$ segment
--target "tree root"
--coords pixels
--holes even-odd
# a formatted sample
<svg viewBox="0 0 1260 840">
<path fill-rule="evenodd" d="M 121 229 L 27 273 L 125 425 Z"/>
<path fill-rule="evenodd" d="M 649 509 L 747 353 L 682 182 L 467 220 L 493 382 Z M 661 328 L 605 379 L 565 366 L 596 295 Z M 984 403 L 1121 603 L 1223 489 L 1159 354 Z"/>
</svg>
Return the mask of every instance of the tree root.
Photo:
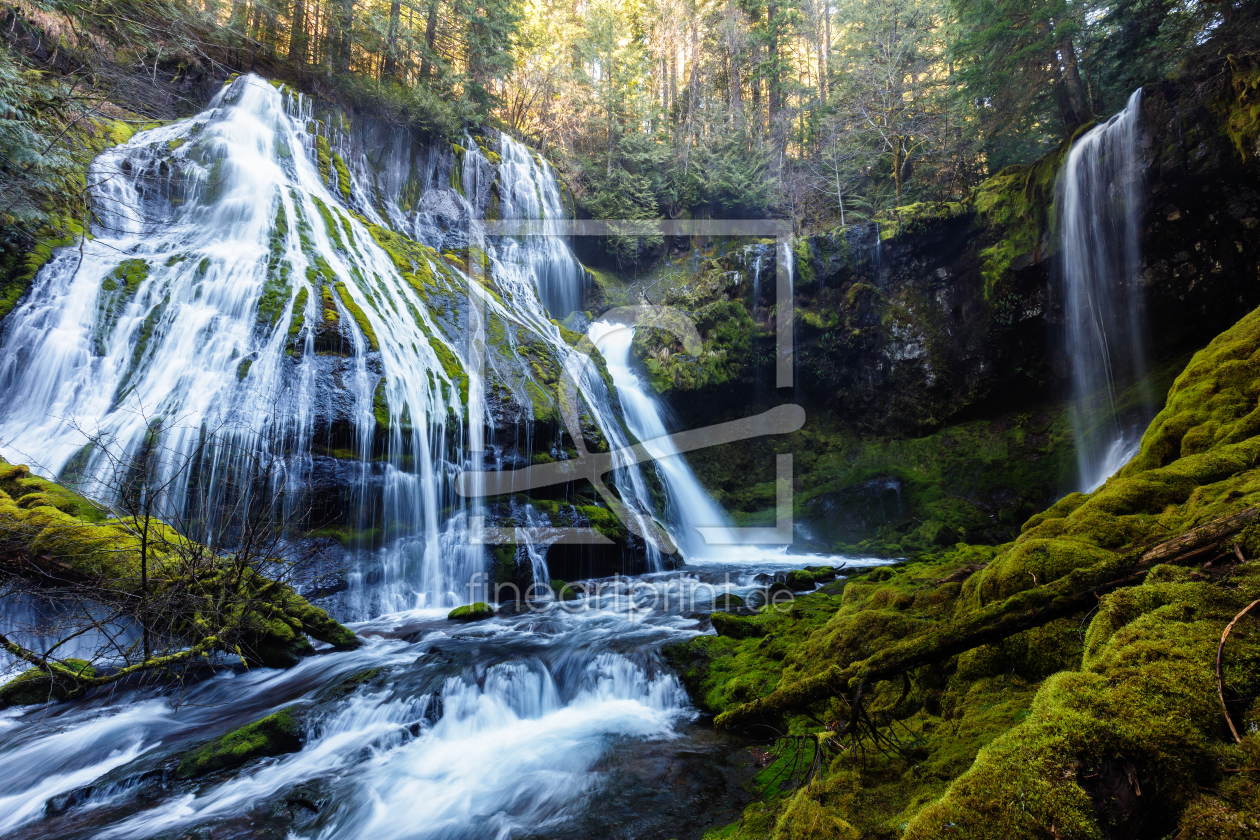
<svg viewBox="0 0 1260 840">
<path fill-rule="evenodd" d="M 1218 648 L 1216 659 L 1215 669 L 1218 693 L 1225 719 L 1236 743 L 1241 743 L 1241 739 L 1233 723 L 1228 711 L 1223 693 L 1222 658 L 1225 642 L 1236 623 L 1260 602 L 1258 598 L 1240 611 L 1230 622 L 1223 631 Z"/>
</svg>

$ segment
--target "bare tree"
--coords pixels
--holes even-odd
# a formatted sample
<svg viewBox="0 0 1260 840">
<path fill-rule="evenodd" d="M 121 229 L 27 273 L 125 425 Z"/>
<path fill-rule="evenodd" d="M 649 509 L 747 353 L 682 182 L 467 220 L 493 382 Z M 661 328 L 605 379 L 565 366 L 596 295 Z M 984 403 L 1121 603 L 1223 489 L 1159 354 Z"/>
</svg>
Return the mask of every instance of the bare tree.
<svg viewBox="0 0 1260 840">
<path fill-rule="evenodd" d="M 26 615 L 25 626 L 0 632 L 0 647 L 34 667 L 23 676 L 31 689 L 63 698 L 125 679 L 180 678 L 200 663 L 284 666 L 313 651 L 307 634 L 342 648 L 358 644 L 354 634 L 297 595 L 288 581 L 317 555 L 315 547 L 286 539 L 295 516 L 287 510 L 284 463 L 229 433 L 200 430 L 198 444 L 189 452 L 165 445 L 172 427 L 153 417 L 142 445 L 129 452 L 104 435 L 90 436 L 85 452 L 92 452 L 93 486 L 104 501 L 96 505 L 81 497 L 77 517 L 43 504 L 24 510 L 8 500 L 0 500 L 0 563 L 7 574 L 0 596 L 20 606 L 9 614 Z M 35 481 L 23 467 L 13 467 L 8 482 Z"/>
</svg>

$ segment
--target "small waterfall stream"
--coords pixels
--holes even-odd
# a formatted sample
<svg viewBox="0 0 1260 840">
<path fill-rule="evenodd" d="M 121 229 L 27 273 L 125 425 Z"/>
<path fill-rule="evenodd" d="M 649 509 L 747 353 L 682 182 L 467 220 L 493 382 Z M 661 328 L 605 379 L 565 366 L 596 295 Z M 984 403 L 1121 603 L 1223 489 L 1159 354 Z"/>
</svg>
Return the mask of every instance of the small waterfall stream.
<svg viewBox="0 0 1260 840">
<path fill-rule="evenodd" d="M 682 555 L 690 561 L 730 552 L 731 546 L 708 547 L 698 528 L 729 528 L 730 522 L 725 513 L 709 496 L 682 457 L 667 439 L 669 433 L 656 400 L 646 391 L 630 364 L 630 351 L 635 328 L 598 321 L 590 327 L 588 334 L 605 357 L 611 377 L 616 385 L 629 429 L 641 441 L 655 441 L 648 447 L 669 493 L 667 518 Z"/>
<path fill-rule="evenodd" d="M 1149 394 L 1142 397 L 1144 413 L 1137 424 L 1122 423 L 1117 388 L 1141 382 L 1146 373 L 1145 328 L 1139 278 L 1140 268 L 1139 230 L 1142 207 L 1142 180 L 1138 150 L 1141 89 L 1132 94 L 1124 110 L 1084 135 L 1070 149 L 1058 185 L 1061 243 L 1060 269 L 1065 296 L 1066 344 L 1071 366 L 1073 395 L 1072 412 L 1078 463 L 1079 489 L 1086 492 L 1097 488 L 1137 453 L 1143 427 L 1152 414 Z"/>
<path fill-rule="evenodd" d="M 471 518 L 485 510 L 452 492 L 459 468 L 503 467 L 498 396 L 513 389 L 539 341 L 573 379 L 583 416 L 616 451 L 629 445 L 602 377 L 551 321 L 579 307 L 583 271 L 559 235 L 484 238 L 474 211 L 490 165 L 470 139 L 459 164 L 464 193 L 434 189 L 435 157 L 423 158 L 424 194 L 404 200 L 399 172 L 349 159 L 347 169 L 320 170 L 327 149 L 310 102 L 249 75 L 231 82 L 199 116 L 145 132 L 100 156 L 91 169 L 98 226 L 94 239 L 56 254 L 6 325 L 0 344 L 0 454 L 50 475 L 75 473 L 88 492 L 109 487 L 109 458 L 84 443 L 83 431 L 104 433 L 122 451 L 135 451 L 157 417 L 178 419 L 165 440 L 167 476 L 195 451 L 201 429 L 228 429 L 233 445 L 201 459 L 206 486 L 234 468 L 233 453 L 279 454 L 294 492 L 315 492 L 331 460 L 354 476 L 354 524 L 384 523 L 389 539 L 360 558 L 343 615 L 368 642 L 358 650 L 311 657 L 290 670 L 227 670 L 183 688 L 178 706 L 164 688 L 122 686 L 75 703 L 0 710 L 0 834 L 16 838 L 136 838 L 216 831 L 310 838 L 608 837 L 628 826 L 671 832 L 703 811 L 734 807 L 713 792 L 733 743 L 691 723 L 696 714 L 658 652 L 661 645 L 699 633 L 694 614 L 723 592 L 748 593 L 757 573 L 807 561 L 774 554 L 716 554 L 695 539 L 694 525 L 727 523 L 679 457 L 664 458 L 662 469 L 687 555 L 709 561 L 695 568 L 604 581 L 577 600 L 461 626 L 443 618 L 447 607 L 467 601 L 466 581 L 486 568 L 486 550 L 468 539 Z M 206 740 L 282 708 L 298 716 L 303 734 L 302 750 L 199 780 L 174 780 L 179 756 Z M 482 245 L 494 288 L 460 271 L 460 301 L 433 302 L 440 289 L 405 275 L 381 240 L 391 229 L 427 242 Z M 558 223 L 565 211 L 553 173 L 524 147 L 504 136 L 500 148 L 500 217 Z M 628 330 L 608 352 L 631 432 L 642 438 L 664 429 L 658 405 L 632 379 Z M 634 516 L 653 515 L 643 474 L 626 456 L 611 479 Z M 546 579 L 545 546 L 527 545 L 536 578 Z M 451 277 L 434 249 L 423 259 L 434 278 Z M 347 437 L 330 442 L 330 404 Z M 463 207 L 462 225 L 448 224 L 450 207 Z M 319 325 L 337 323 L 340 346 Z M 467 382 L 445 362 L 455 356 Z"/>
</svg>

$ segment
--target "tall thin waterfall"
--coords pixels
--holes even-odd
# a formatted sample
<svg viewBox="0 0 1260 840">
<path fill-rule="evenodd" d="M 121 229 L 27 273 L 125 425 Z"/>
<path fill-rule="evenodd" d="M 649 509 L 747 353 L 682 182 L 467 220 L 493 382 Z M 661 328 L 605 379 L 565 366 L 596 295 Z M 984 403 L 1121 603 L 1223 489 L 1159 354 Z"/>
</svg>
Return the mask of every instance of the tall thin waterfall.
<svg viewBox="0 0 1260 840">
<path fill-rule="evenodd" d="M 716 555 L 715 549 L 707 546 L 699 528 L 726 528 L 731 525 L 724 511 L 712 500 L 682 457 L 667 438 L 669 430 L 665 427 L 657 401 L 646 390 L 630 364 L 630 351 L 635 328 L 601 321 L 592 325 L 588 333 L 605 357 L 610 374 L 618 390 L 628 427 L 640 441 L 653 441 L 648 446 L 663 479 L 669 496 L 667 517 L 672 533 L 684 557 L 693 560 Z M 728 548 L 720 553 L 730 556 L 732 550 Z"/>
<path fill-rule="evenodd" d="M 468 538 L 470 505 L 453 491 L 459 468 L 482 465 L 495 433 L 486 393 L 527 376 L 529 363 L 513 351 L 521 329 L 534 333 L 571 374 L 583 402 L 579 409 L 617 449 L 627 442 L 600 377 L 549 320 L 579 305 L 581 268 L 558 235 L 494 242 L 485 249 L 499 295 L 446 264 L 435 250 L 416 248 L 413 275 L 380 243 L 392 224 L 410 234 L 395 205 L 384 220 L 366 199 L 373 191 L 340 166 L 330 189 L 327 136 L 319 136 L 310 101 L 247 75 L 230 82 L 197 117 L 139 134 L 97 158 L 92 167 L 94 238 L 58 253 L 37 278 L 30 295 L 7 320 L 0 346 L 0 384 L 8 398 L 0 409 L 0 454 L 51 476 L 73 472 L 88 494 L 107 495 L 113 464 L 105 446 L 87 445 L 89 434 L 116 452 L 136 453 L 158 424 L 165 429 L 154 477 L 173 486 L 172 499 L 196 498 L 190 476 L 211 493 L 248 458 L 279 459 L 290 491 L 309 491 L 321 469 L 336 469 L 353 489 L 348 526 L 383 528 L 386 541 L 372 572 L 373 590 L 361 599 L 365 613 L 466 603 L 468 579 L 485 568 L 486 550 Z M 555 177 L 518 144 L 503 138 L 503 213 L 548 222 L 564 213 Z M 648 494 L 636 467 L 626 463 L 613 478 L 631 508 L 648 517 Z M 489 165 L 471 141 L 462 162 L 465 191 L 485 190 L 475 182 Z M 490 325 L 507 351 L 485 369 L 472 358 L 486 350 Z M 433 284 L 455 276 L 460 285 L 450 303 L 430 302 L 437 290 Z M 350 347 L 328 353 L 328 324 Z M 345 440 L 322 439 L 348 425 Z M 207 438 L 232 444 L 204 449 Z"/>
<path fill-rule="evenodd" d="M 1141 89 L 1132 94 L 1124 110 L 1077 141 L 1070 150 L 1058 186 L 1061 246 L 1060 266 L 1065 295 L 1067 352 L 1071 363 L 1073 393 L 1072 412 L 1076 442 L 1080 490 L 1094 490 L 1133 456 L 1140 441 L 1140 430 L 1124 428 L 1118 414 L 1117 386 L 1142 380 L 1146 372 L 1143 303 L 1138 286 L 1140 269 L 1139 231 L 1142 197 L 1142 181 L 1138 149 Z"/>
</svg>

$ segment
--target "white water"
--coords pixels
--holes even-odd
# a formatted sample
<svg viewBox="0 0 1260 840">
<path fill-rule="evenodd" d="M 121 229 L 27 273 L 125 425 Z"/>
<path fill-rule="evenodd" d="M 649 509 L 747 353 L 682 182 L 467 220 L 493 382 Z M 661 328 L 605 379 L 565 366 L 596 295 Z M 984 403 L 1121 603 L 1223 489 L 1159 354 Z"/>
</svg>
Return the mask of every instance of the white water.
<svg viewBox="0 0 1260 840">
<path fill-rule="evenodd" d="M 634 753 L 648 743 L 683 739 L 689 752 L 720 750 L 720 744 L 692 741 L 683 726 L 696 715 L 676 679 L 664 669 L 655 650 L 663 643 L 693 637 L 696 622 L 683 617 L 724 592 L 748 593 L 754 574 L 773 565 L 732 564 L 723 571 L 607 581 L 599 593 L 545 612 L 493 619 L 467 628 L 416 613 L 357 626 L 369 642 L 359 650 L 311 658 L 286 671 L 228 672 L 184 689 L 178 709 L 156 691 L 123 691 L 115 698 L 0 713 L 0 807 L 0 829 L 15 837 L 141 838 L 203 826 L 264 825 L 267 813 L 289 814 L 284 803 L 296 793 L 321 804 L 318 814 L 296 807 L 284 823 L 288 836 L 304 838 L 481 838 L 562 833 L 566 836 L 610 836 L 625 821 L 643 817 L 632 810 L 643 789 L 660 784 L 651 771 L 616 761 L 618 751 Z M 299 752 L 253 763 L 244 770 L 181 785 L 145 775 L 205 739 L 283 708 L 293 709 L 302 721 L 305 743 Z M 320 691 L 374 667 L 380 674 L 343 698 L 326 698 Z M 44 801 L 73 792 L 73 803 L 44 818 Z M 599 823 L 590 835 L 568 827 L 577 816 Z M 629 784 L 628 800 L 616 792 Z"/>
<path fill-rule="evenodd" d="M 657 399 L 649 394 L 630 365 L 630 351 L 635 328 L 601 321 L 591 325 L 587 333 L 604 356 L 623 408 L 627 426 L 652 454 L 668 493 L 668 521 L 673 535 L 684 557 L 689 561 L 713 556 L 721 552 L 729 555 L 729 548 L 709 547 L 699 528 L 729 528 L 730 522 L 724 511 L 711 499 L 685 461 L 667 437 L 671 430 L 666 428 Z"/>
<path fill-rule="evenodd" d="M 1139 382 L 1145 374 L 1145 327 L 1138 275 L 1140 271 L 1139 231 L 1142 197 L 1142 182 L 1138 147 L 1141 89 L 1132 95 L 1123 111 L 1077 140 L 1070 151 L 1058 184 L 1062 248 L 1060 266 L 1065 291 L 1066 343 L 1072 371 L 1073 403 L 1072 411 L 1078 463 L 1079 489 L 1086 492 L 1097 488 L 1134 455 L 1140 442 L 1141 429 L 1124 427 L 1117 412 L 1117 383 Z"/>
<path fill-rule="evenodd" d="M 102 224 L 82 249 L 65 249 L 41 272 L 28 299 L 8 318 L 0 353 L 0 384 L 8 398 L 0 409 L 0 455 L 53 477 L 72 466 L 88 495 L 107 499 L 118 479 L 116 457 L 136 453 L 156 419 L 167 425 L 153 478 L 170 487 L 159 510 L 166 516 L 198 515 L 186 507 L 194 472 L 211 498 L 248 458 L 277 462 L 295 509 L 312 473 L 315 430 L 329 428 L 333 406 L 350 428 L 349 448 L 358 460 L 357 497 L 342 524 L 352 529 L 384 526 L 391 538 L 373 561 L 375 585 L 365 588 L 363 574 L 353 574 L 359 615 L 466 604 L 468 581 L 485 567 L 485 549 L 468 538 L 469 516 L 482 512 L 454 493 L 452 475 L 495 442 L 486 388 L 508 388 L 528 407 L 526 360 L 496 356 L 484 367 L 489 320 L 511 350 L 520 325 L 537 335 L 575 380 L 580 412 L 618 448 L 626 443 L 599 375 L 562 338 L 538 295 L 558 306 L 577 306 L 582 271 L 560 237 L 547 235 L 491 243 L 488 249 L 500 300 L 470 278 L 454 311 L 430 305 L 319 173 L 310 103 L 248 75 L 226 86 L 202 115 L 138 135 L 95 160 L 89 180 L 97 185 L 92 204 Z M 503 139 L 502 214 L 555 225 L 564 210 L 554 176 L 519 144 Z M 320 292 L 326 292 L 353 352 L 345 358 L 316 354 L 314 326 L 324 319 Z M 612 477 L 636 517 L 650 519 L 647 492 L 637 467 L 626 463 Z M 373 461 L 377 385 L 387 402 L 390 424 L 381 460 Z M 433 346 L 445 346 L 469 375 L 467 404 Z M 130 289 L 117 271 L 126 260 L 145 262 L 148 274 Z M 470 180 L 486 161 L 470 140 L 462 169 Z M 372 224 L 386 224 L 360 197 L 369 191 L 353 182 L 354 205 Z M 342 294 L 358 306 L 380 345 L 374 351 Z M 88 435 L 100 435 L 110 446 L 84 449 Z M 206 432 L 219 443 L 198 452 Z"/>
<path fill-rule="evenodd" d="M 234 445 L 204 455 L 202 481 L 209 490 L 244 457 L 283 453 L 289 487 L 299 495 L 314 467 L 329 378 L 336 382 L 350 427 L 361 498 L 352 516 L 361 524 L 382 521 L 399 534 L 368 561 L 379 582 L 352 574 L 352 602 L 370 643 L 360 650 L 310 658 L 289 671 L 228 672 L 173 693 L 124 688 L 79 702 L 0 712 L 0 831 L 16 836 L 139 837 L 223 824 L 234 830 L 288 813 L 283 831 L 293 838 L 498 837 L 559 831 L 582 813 L 613 831 L 617 815 L 591 805 L 607 793 L 614 754 L 683 737 L 681 727 L 694 713 L 656 648 L 697 632 L 689 613 L 707 606 L 718 591 L 747 591 L 754 573 L 809 559 L 710 552 L 694 537 L 695 526 L 727 522 L 678 456 L 661 465 L 690 549 L 716 587 L 683 573 L 613 583 L 611 592 L 579 601 L 584 611 L 497 618 L 466 628 L 434 617 L 435 609 L 469 601 L 465 583 L 486 566 L 485 550 L 468 539 L 469 520 L 483 511 L 451 491 L 457 468 L 483 464 L 501 432 L 489 405 L 492 389 L 519 389 L 518 330 L 529 330 L 545 342 L 573 379 L 579 411 L 617 451 L 629 445 L 601 378 L 550 322 L 579 301 L 581 269 L 557 235 L 486 241 L 496 295 L 465 277 L 466 304 L 442 320 L 318 171 L 310 104 L 249 76 L 234 81 L 200 116 L 137 135 L 94 162 L 95 208 L 102 223 L 92 240 L 56 255 L 7 324 L 0 348 L 0 383 L 9 399 L 0 411 L 0 454 L 54 476 L 71 463 L 103 495 L 114 477 L 102 451 L 82 452 L 85 431 L 108 434 L 117 451 L 135 452 L 155 415 L 172 421 L 157 478 L 176 477 L 205 429 L 225 430 Z M 302 751 L 193 783 L 173 783 L 159 769 L 208 738 L 287 706 L 298 709 L 306 735 Z M 521 146 L 503 138 L 502 215 L 550 224 L 564 212 L 553 174 Z M 380 342 L 376 352 L 339 294 L 331 299 L 353 354 L 320 355 L 310 325 L 321 323 L 325 262 Z M 656 403 L 630 382 L 626 355 L 614 372 L 633 432 L 642 439 L 663 426 Z M 627 455 L 613 479 L 634 516 L 651 517 L 646 485 Z M 382 459 L 373 462 L 374 397 L 381 386 L 391 417 Z M 435 341 L 456 355 L 469 377 L 467 401 L 432 349 Z M 130 291 L 108 278 L 125 259 L 145 260 L 149 273 Z M 371 667 L 381 674 L 343 698 L 322 692 Z M 353 177 L 351 205 L 369 224 L 385 223 Z M 410 232 L 422 224 L 385 200 L 390 225 Z M 321 802 L 316 814 L 283 803 L 296 789 Z M 470 141 L 463 165 L 466 186 L 484 161 Z M 279 300 L 274 320 L 259 317 L 259 300 L 270 292 Z M 502 331 L 507 353 L 486 352 L 492 329 Z M 537 580 L 547 578 L 543 551 L 530 545 Z M 187 499 L 180 478 L 168 498 L 176 513 Z M 723 559 L 734 559 L 735 582 L 716 580 Z M 66 813 L 43 815 L 48 800 L 61 801 Z M 622 767 L 641 787 L 661 783 Z M 299 316 L 304 322 L 290 346 L 289 326 Z M 469 206 L 469 240 L 481 241 Z"/>
</svg>

